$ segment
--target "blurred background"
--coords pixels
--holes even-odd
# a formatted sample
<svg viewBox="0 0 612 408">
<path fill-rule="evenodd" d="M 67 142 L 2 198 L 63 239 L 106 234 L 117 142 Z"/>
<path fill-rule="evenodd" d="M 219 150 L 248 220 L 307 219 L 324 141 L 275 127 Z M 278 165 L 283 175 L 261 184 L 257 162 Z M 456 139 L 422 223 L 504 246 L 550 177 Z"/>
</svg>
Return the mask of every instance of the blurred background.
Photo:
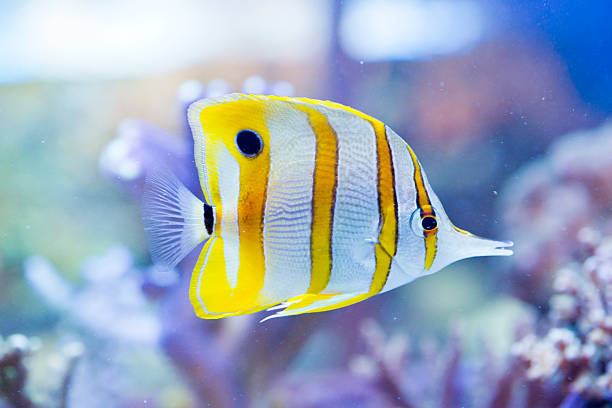
<svg viewBox="0 0 612 408">
<path fill-rule="evenodd" d="M 607 121 L 612 111 L 612 4 L 607 0 L 577 1 L 391 0 L 195 1 L 137 1 L 31 0 L 19 2 L 0 0 L 0 407 L 434 407 L 609 406 L 612 402 L 612 317 L 607 306 L 612 295 L 612 125 Z M 386 294 L 341 310 L 257 323 L 265 314 L 212 321 L 197 320 L 187 299 L 187 283 L 197 250 L 171 274 L 152 267 L 140 221 L 139 198 L 146 170 L 163 161 L 197 193 L 197 182 L 185 112 L 190 101 L 234 91 L 330 99 L 357 108 L 387 123 L 413 147 L 454 224 L 489 238 L 514 240 L 516 251 L 512 258 L 466 260 Z"/>
</svg>

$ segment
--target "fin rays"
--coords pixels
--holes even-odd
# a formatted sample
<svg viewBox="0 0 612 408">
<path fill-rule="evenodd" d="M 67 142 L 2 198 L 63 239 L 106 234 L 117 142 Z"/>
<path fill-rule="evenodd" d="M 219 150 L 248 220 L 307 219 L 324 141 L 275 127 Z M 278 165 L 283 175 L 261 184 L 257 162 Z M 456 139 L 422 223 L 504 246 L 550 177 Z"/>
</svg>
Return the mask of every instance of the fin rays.
<svg viewBox="0 0 612 408">
<path fill-rule="evenodd" d="M 208 236 L 204 227 L 203 211 L 204 213 L 203 203 L 188 190 L 168 169 L 154 171 L 147 176 L 142 205 L 144 227 L 153 261 L 172 268 L 193 249 Z"/>
</svg>

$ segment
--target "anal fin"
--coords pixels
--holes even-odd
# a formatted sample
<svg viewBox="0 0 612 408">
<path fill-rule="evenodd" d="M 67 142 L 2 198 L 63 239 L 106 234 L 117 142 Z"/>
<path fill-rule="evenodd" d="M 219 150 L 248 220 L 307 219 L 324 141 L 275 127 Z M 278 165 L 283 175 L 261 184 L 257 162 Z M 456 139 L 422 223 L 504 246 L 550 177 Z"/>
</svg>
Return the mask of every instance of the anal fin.
<svg viewBox="0 0 612 408">
<path fill-rule="evenodd" d="M 312 313 L 332 310 L 348 306 L 366 299 L 372 295 L 365 293 L 348 293 L 344 294 L 306 294 L 291 299 L 269 310 L 276 310 L 284 306 L 284 310 L 278 312 L 263 319 L 262 322 L 269 319 L 281 317 L 290 316 L 306 313 Z"/>
</svg>

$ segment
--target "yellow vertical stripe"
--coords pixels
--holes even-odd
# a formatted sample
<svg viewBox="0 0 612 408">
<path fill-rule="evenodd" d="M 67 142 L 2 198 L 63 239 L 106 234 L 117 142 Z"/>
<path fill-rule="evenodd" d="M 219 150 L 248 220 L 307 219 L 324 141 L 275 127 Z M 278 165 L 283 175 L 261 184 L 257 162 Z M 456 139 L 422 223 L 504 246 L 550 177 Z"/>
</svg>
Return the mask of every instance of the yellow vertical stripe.
<svg viewBox="0 0 612 408">
<path fill-rule="evenodd" d="M 295 98 L 299 101 L 321 105 L 335 109 L 341 109 L 368 121 L 373 127 L 376 135 L 378 178 L 379 217 L 381 225 L 378 241 L 375 247 L 376 265 L 369 292 L 361 296 L 339 304 L 339 305 L 352 304 L 371 296 L 381 291 L 387 280 L 390 270 L 392 259 L 395 255 L 397 248 L 397 236 L 398 232 L 397 219 L 397 207 L 395 191 L 393 166 L 390 149 L 386 135 L 385 125 L 380 121 L 353 108 L 329 101 L 319 101 L 306 98 Z"/>
<path fill-rule="evenodd" d="M 368 293 L 357 295 L 349 299 L 307 311 L 309 313 L 333 310 L 357 303 L 375 295 L 382 290 L 388 278 L 392 260 L 396 253 L 398 234 L 398 224 L 397 204 L 395 190 L 394 171 L 390 147 L 386 135 L 386 130 L 384 124 L 355 110 L 354 112 L 371 123 L 375 130 L 377 147 L 378 185 L 379 207 L 381 227 L 378 238 L 378 242 L 375 247 L 376 267 Z M 307 307 L 317 301 L 326 300 L 339 294 L 331 295 L 306 295 L 296 298 L 294 303 L 287 307 L 284 312 L 289 312 Z"/>
<path fill-rule="evenodd" d="M 312 128 L 316 137 L 315 167 L 313 178 L 312 216 L 311 239 L 311 278 L 307 294 L 319 293 L 327 287 L 331 276 L 332 266 L 332 232 L 334 208 L 337 183 L 337 175 L 338 143 L 336 133 L 330 125 L 326 116 L 315 109 L 304 105 L 295 105 L 296 108 L 307 113 Z"/>
<path fill-rule="evenodd" d="M 238 213 L 238 222 L 240 242 L 239 257 L 240 261 L 238 273 L 238 283 L 232 301 L 236 305 L 243 307 L 253 306 L 259 303 L 259 293 L 263 287 L 266 270 L 264 252 L 264 237 L 263 233 L 265 206 L 267 198 L 268 179 L 270 162 L 269 135 L 266 127 L 259 132 L 264 142 L 264 149 L 256 159 L 261 160 L 256 170 L 240 173 L 240 193 Z"/>
<path fill-rule="evenodd" d="M 385 286 L 390 270 L 392 259 L 395 255 L 397 248 L 397 236 L 398 232 L 397 219 L 397 207 L 395 191 L 393 166 L 390 149 L 386 135 L 385 125 L 380 121 L 353 108 L 329 101 L 318 101 L 305 98 L 300 98 L 302 102 L 314 103 L 336 109 L 341 109 L 365 119 L 373 126 L 376 136 L 378 175 L 379 214 L 381 225 L 378 241 L 375 247 L 376 267 L 368 294 L 361 296 L 339 304 L 343 305 L 352 304 L 378 293 Z"/>
<path fill-rule="evenodd" d="M 328 310 L 352 304 L 374 295 L 382 290 L 387 280 L 390 270 L 392 259 L 395 255 L 397 249 L 398 227 L 397 205 L 396 201 L 393 166 L 390 149 L 386 135 L 385 125 L 380 121 L 353 108 L 329 101 L 322 101 L 305 98 L 299 98 L 273 97 L 276 99 L 293 102 L 300 102 L 324 106 L 334 109 L 341 109 L 368 121 L 373 126 L 376 136 L 378 173 L 379 214 L 381 225 L 378 241 L 375 247 L 376 266 L 368 293 L 323 309 Z"/>
<path fill-rule="evenodd" d="M 217 215 L 227 213 L 223 209 L 229 203 L 222 203 L 219 191 L 219 173 L 225 170 L 221 149 L 228 151 L 238 163 L 240 168 L 238 208 L 230 216 L 237 222 L 239 234 L 239 263 L 236 286 L 232 289 L 227 283 L 226 271 L 223 250 L 215 248 L 222 243 L 219 239 L 206 265 L 203 277 L 204 283 L 200 289 L 206 308 L 212 313 L 232 313 L 257 307 L 260 303 L 259 295 L 264 283 L 265 271 L 265 263 L 263 243 L 263 227 L 270 163 L 270 138 L 266 122 L 266 103 L 262 99 L 239 99 L 230 103 L 206 106 L 200 113 L 200 120 L 205 138 L 206 152 L 206 167 L 213 204 L 217 207 Z M 236 134 L 243 129 L 249 129 L 258 133 L 264 142 L 260 155 L 251 158 L 243 156 L 236 147 L 235 140 Z M 217 216 L 217 223 L 221 222 L 221 216 Z M 200 273 L 196 267 L 194 275 Z"/>
<path fill-rule="evenodd" d="M 406 145 L 408 149 L 412 159 L 414 167 L 414 181 L 417 194 L 417 205 L 421 212 L 421 218 L 428 216 L 435 216 L 434 212 L 425 187 L 421 169 L 417 158 L 410 146 Z M 437 251 L 437 228 L 431 231 L 424 231 L 425 251 L 424 269 L 427 270 L 431 267 L 435 258 Z"/>
<path fill-rule="evenodd" d="M 377 244 L 375 248 L 376 260 L 376 268 L 369 292 L 372 295 L 381 291 L 387 280 L 390 271 L 392 259 L 395 255 L 397 248 L 397 237 L 398 231 L 397 218 L 397 208 L 394 179 L 394 172 L 390 148 L 386 135 L 385 124 L 374 119 L 370 120 L 374 128 L 376 134 L 377 150 L 378 184 L 379 209 L 381 226 Z"/>
<path fill-rule="evenodd" d="M 415 186 L 417 193 L 417 203 L 419 208 L 423 211 L 431 210 L 431 206 L 425 186 L 421 171 L 420 165 L 416 156 L 414 152 L 410 146 L 406 145 L 412 159 L 414 168 L 414 178 Z"/>
</svg>

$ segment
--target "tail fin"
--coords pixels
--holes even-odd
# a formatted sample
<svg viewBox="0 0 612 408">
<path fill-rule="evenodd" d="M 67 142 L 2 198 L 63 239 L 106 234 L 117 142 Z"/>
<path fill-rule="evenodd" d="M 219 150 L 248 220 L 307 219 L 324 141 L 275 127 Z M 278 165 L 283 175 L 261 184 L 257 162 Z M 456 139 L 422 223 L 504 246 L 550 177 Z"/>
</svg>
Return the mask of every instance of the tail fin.
<svg viewBox="0 0 612 408">
<path fill-rule="evenodd" d="M 195 196 L 167 169 L 153 171 L 147 177 L 143 197 L 142 207 L 144 228 L 146 233 L 150 251 L 153 261 L 172 268 L 200 243 L 210 236 L 206 229 L 211 230 L 212 212 L 209 207 L 205 214 L 205 204 Z M 205 221 L 205 215 L 210 219 Z"/>
</svg>

